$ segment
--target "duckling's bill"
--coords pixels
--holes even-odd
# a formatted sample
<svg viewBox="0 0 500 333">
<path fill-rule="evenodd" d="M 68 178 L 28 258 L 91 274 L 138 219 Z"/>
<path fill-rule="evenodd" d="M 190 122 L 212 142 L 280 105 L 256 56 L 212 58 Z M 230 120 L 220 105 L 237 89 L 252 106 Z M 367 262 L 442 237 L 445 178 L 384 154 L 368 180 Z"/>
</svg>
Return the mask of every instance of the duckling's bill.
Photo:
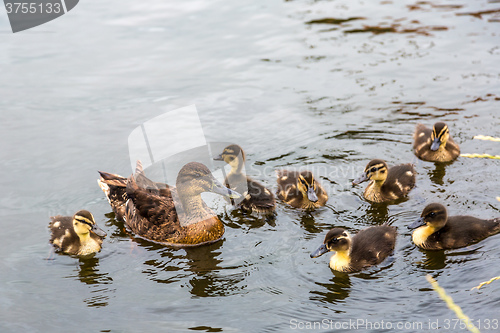
<svg viewBox="0 0 500 333">
<path fill-rule="evenodd" d="M 438 137 L 436 137 L 433 141 L 430 147 L 430 150 L 435 151 L 437 151 L 439 148 L 441 144 L 440 138 Z"/>
<path fill-rule="evenodd" d="M 313 187 L 312 186 L 308 188 L 307 193 L 308 200 L 312 202 L 316 202 L 318 201 L 318 197 Z"/>
<path fill-rule="evenodd" d="M 366 181 L 369 180 L 369 179 L 366 172 L 363 172 L 359 177 L 352 182 L 353 185 L 357 185 Z"/>
<path fill-rule="evenodd" d="M 322 244 L 319 248 L 312 252 L 310 255 L 311 258 L 316 258 L 328 252 L 329 252 L 325 244 Z"/>
<path fill-rule="evenodd" d="M 408 229 L 415 229 L 420 227 L 426 225 L 426 223 L 424 219 L 424 217 L 420 217 L 419 219 L 414 222 L 410 225 L 409 224 Z"/>
<path fill-rule="evenodd" d="M 107 233 L 99 227 L 98 228 L 97 224 L 93 224 L 91 231 L 97 235 L 97 236 L 102 237 L 106 237 L 107 235 Z"/>
</svg>

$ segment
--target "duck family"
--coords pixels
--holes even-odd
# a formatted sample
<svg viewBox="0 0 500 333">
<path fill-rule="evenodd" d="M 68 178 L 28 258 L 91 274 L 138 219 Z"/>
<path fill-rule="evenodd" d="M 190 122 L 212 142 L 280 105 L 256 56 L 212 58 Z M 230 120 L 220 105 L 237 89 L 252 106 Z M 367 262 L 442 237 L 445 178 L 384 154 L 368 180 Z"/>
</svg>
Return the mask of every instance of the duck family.
<svg viewBox="0 0 500 333">
<path fill-rule="evenodd" d="M 146 176 L 140 161 L 137 161 L 135 173 L 128 177 L 101 171 L 98 182 L 117 220 L 123 221 L 128 231 L 136 236 L 153 242 L 175 247 L 201 246 L 219 241 L 225 233 L 224 224 L 203 200 L 201 194 L 207 192 L 218 194 L 246 214 L 276 215 L 277 198 L 290 208 L 310 212 L 327 204 L 328 193 L 310 170 L 276 169 L 277 189 L 275 193 L 258 181 L 246 175 L 244 168 L 247 157 L 241 146 L 231 143 L 212 159 L 230 165 L 230 169 L 222 185 L 204 164 L 196 162 L 188 162 L 178 172 L 175 187 L 166 184 L 153 181 Z M 310 258 L 316 258 L 328 252 L 333 252 L 328 265 L 333 270 L 343 272 L 356 272 L 381 263 L 393 253 L 398 233 L 396 227 L 384 224 L 363 229 L 353 236 L 344 228 L 334 227 L 327 233 L 321 246 L 310 254 Z M 420 217 L 407 228 L 414 229 L 411 237 L 414 244 L 423 250 L 447 250 L 468 246 L 500 232 L 500 219 L 481 219 L 469 216 L 448 216 L 447 208 L 439 203 L 431 203 L 424 208 Z M 369 181 L 362 195 L 370 203 L 396 204 L 407 197 L 416 184 L 416 169 L 414 164 L 406 163 L 390 167 L 383 159 L 375 158 L 368 163 L 359 177 L 352 182 L 354 186 Z M 53 216 L 49 225 L 51 232 L 50 242 L 61 252 L 73 255 L 87 255 L 100 251 L 106 233 L 98 227 L 91 213 L 85 210 L 80 210 L 72 216 Z M 424 161 L 439 163 L 453 162 L 460 154 L 460 148 L 452 138 L 445 122 L 437 122 L 431 129 L 417 123 L 413 138 L 413 150 L 416 157 Z"/>
</svg>

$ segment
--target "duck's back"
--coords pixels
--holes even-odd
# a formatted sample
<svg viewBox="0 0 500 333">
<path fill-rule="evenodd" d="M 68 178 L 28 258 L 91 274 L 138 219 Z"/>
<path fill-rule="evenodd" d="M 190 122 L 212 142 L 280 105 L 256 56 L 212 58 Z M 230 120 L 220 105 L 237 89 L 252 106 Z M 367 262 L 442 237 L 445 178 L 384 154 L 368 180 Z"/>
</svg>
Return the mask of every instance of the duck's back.
<svg viewBox="0 0 500 333">
<path fill-rule="evenodd" d="M 382 193 L 394 195 L 398 198 L 405 196 L 414 188 L 416 180 L 416 172 L 414 168 L 413 164 L 402 164 L 391 167 L 388 172 L 387 178 L 382 187 Z"/>
<path fill-rule="evenodd" d="M 424 244 L 424 248 L 432 250 L 450 249 L 454 249 L 467 246 L 473 244 L 486 238 L 489 236 L 500 232 L 500 218 L 489 220 L 484 220 L 469 216 L 451 216 L 443 228 L 432 234 L 428 237 Z"/>
<path fill-rule="evenodd" d="M 52 217 L 49 226 L 51 233 L 50 243 L 51 243 L 63 252 L 71 254 L 77 254 L 79 251 L 81 245 L 80 240 L 73 228 L 72 217 L 68 216 L 59 216 Z"/>
<path fill-rule="evenodd" d="M 397 232 L 395 227 L 391 226 L 375 226 L 362 230 L 352 238 L 351 259 L 351 271 L 357 271 L 366 267 L 379 264 L 393 252 L 395 246 L 396 234 Z"/>
<path fill-rule="evenodd" d="M 127 225 L 133 233 L 146 238 L 157 241 L 164 241 L 174 236 L 180 229 L 179 221 L 175 207 L 175 203 L 170 191 L 168 193 L 155 193 L 149 189 L 138 187 L 134 181 L 132 185 L 129 178 L 127 189 L 127 194 L 130 199 L 126 207 L 125 220 Z"/>
<path fill-rule="evenodd" d="M 277 170 L 277 176 L 278 190 L 277 194 L 278 198 L 295 207 L 300 207 L 303 200 L 303 196 L 301 192 L 296 188 L 297 180 L 299 176 L 299 172 L 292 170 Z"/>
</svg>

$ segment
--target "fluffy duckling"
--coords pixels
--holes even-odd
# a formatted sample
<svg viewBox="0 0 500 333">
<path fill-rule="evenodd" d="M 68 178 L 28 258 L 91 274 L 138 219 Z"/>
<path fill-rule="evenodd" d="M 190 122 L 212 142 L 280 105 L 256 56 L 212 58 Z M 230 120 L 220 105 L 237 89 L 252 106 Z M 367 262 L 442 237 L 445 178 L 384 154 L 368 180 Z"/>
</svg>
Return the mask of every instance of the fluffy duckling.
<svg viewBox="0 0 500 333">
<path fill-rule="evenodd" d="M 448 216 L 446 208 L 442 205 L 438 203 L 431 203 L 424 208 L 420 218 L 409 226 L 410 229 L 415 229 L 412 234 L 412 240 L 418 247 L 428 250 L 440 250 L 461 248 L 470 245 L 486 238 L 496 233 L 500 232 L 500 218 L 489 220 L 480 219 L 469 216 Z"/>
<path fill-rule="evenodd" d="M 88 255 L 100 251 L 102 243 L 102 239 L 107 235 L 104 231 L 98 227 L 92 214 L 86 210 L 80 210 L 72 216 L 59 216 L 51 217 L 51 222 L 48 224 L 52 234 L 50 241 L 55 247 L 64 253 L 74 255 Z"/>
<path fill-rule="evenodd" d="M 454 160 L 459 156 L 460 152 L 459 145 L 450 137 L 448 126 L 442 122 L 438 122 L 434 125 L 432 130 L 421 124 L 417 124 L 414 136 L 414 142 L 413 146 L 415 155 L 419 158 L 425 161 L 436 162 L 449 162 Z"/>
<path fill-rule="evenodd" d="M 278 190 L 277 194 L 279 199 L 296 208 L 300 208 L 308 210 L 312 210 L 325 205 L 328 199 L 328 195 L 321 185 L 314 178 L 312 172 L 308 171 L 278 170 L 276 172 L 277 176 Z"/>
<path fill-rule="evenodd" d="M 370 227 L 360 231 L 353 238 L 344 228 L 333 228 L 327 234 L 322 245 L 310 255 L 312 259 L 330 251 L 335 251 L 335 254 L 331 257 L 329 265 L 331 269 L 343 272 L 355 272 L 371 266 L 379 264 L 393 252 L 397 233 L 396 228 L 392 226 L 383 225 Z"/>
<path fill-rule="evenodd" d="M 200 193 L 211 192 L 235 199 L 241 197 L 238 193 L 223 186 L 215 179 L 210 171 L 205 165 L 195 162 L 188 163 L 179 171 L 176 182 L 176 188 L 170 188 L 160 183 L 156 183 L 146 178 L 143 172 L 141 163 L 138 162 L 135 174 L 126 180 L 126 203 L 121 202 L 120 206 L 125 205 L 124 219 L 127 227 L 136 235 L 146 239 L 166 245 L 183 247 L 204 245 L 218 241 L 224 235 L 224 225 L 219 219 L 203 201 Z"/>
<path fill-rule="evenodd" d="M 224 182 L 226 186 L 242 194 L 244 198 L 242 200 L 238 205 L 243 211 L 254 211 L 266 214 L 274 214 L 276 202 L 275 199 L 274 194 L 258 182 L 243 174 L 242 170 L 245 162 L 245 154 L 240 146 L 234 144 L 226 147 L 221 154 L 214 158 L 214 160 L 223 161 L 230 165 L 231 169 Z"/>
<path fill-rule="evenodd" d="M 360 177 L 352 182 L 354 186 L 370 179 L 371 181 L 364 191 L 364 196 L 367 200 L 378 203 L 390 201 L 402 198 L 408 194 L 410 190 L 414 188 L 416 177 L 415 178 L 416 172 L 413 164 L 405 164 L 394 166 L 388 169 L 386 162 L 380 159 L 374 159 L 368 163 L 364 171 Z"/>
</svg>

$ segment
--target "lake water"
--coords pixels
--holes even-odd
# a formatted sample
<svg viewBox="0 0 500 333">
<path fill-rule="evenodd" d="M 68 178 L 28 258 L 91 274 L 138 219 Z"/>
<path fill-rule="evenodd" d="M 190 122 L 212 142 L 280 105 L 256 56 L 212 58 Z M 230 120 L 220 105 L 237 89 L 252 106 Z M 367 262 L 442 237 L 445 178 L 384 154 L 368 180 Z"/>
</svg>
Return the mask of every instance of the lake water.
<svg viewBox="0 0 500 333">
<path fill-rule="evenodd" d="M 451 215 L 468 214 L 484 218 L 500 217 L 499 160 L 460 158 L 446 167 L 415 160 L 411 146 L 413 129 L 418 121 L 430 125 L 439 120 L 447 122 L 463 153 L 500 154 L 500 143 L 472 139 L 478 134 L 500 137 L 500 2 L 473 0 L 467 2 L 433 1 L 175 1 L 85 0 L 63 17 L 34 29 L 12 35 L 5 11 L 0 12 L 0 167 L 2 171 L 0 210 L 3 228 L 0 238 L 0 332 L 188 332 L 281 332 L 298 331 L 393 332 L 465 331 L 454 322 L 455 317 L 428 284 L 426 274 L 432 275 L 483 332 L 500 332 L 500 281 L 471 292 L 478 284 L 500 274 L 500 234 L 471 247 L 453 251 L 426 252 L 414 247 L 407 227 L 430 201 L 445 203 Z M 135 238 L 113 219 L 109 205 L 96 182 L 98 170 L 131 175 L 127 138 L 135 127 L 165 112 L 196 103 L 207 142 L 236 142 L 246 150 L 248 173 L 275 191 L 274 169 L 306 167 L 313 170 L 330 195 L 328 206 L 308 214 L 278 203 L 276 221 L 236 214 L 219 199 L 212 206 L 226 226 L 225 239 L 209 246 L 192 249 L 172 249 Z M 309 253 L 320 245 L 328 229 L 340 225 L 354 232 L 384 222 L 399 228 L 394 256 L 385 264 L 357 274 L 333 273 L 328 266 L 328 255 L 310 260 Z M 59 255 L 49 261 L 49 215 L 71 215 L 79 209 L 89 209 L 107 234 L 102 251 L 90 259 Z M 417 163 L 417 186 L 407 200 L 395 205 L 372 205 L 362 198 L 364 186 L 352 187 L 351 182 L 372 158 L 383 158 L 391 165 L 410 162 Z"/>
</svg>

